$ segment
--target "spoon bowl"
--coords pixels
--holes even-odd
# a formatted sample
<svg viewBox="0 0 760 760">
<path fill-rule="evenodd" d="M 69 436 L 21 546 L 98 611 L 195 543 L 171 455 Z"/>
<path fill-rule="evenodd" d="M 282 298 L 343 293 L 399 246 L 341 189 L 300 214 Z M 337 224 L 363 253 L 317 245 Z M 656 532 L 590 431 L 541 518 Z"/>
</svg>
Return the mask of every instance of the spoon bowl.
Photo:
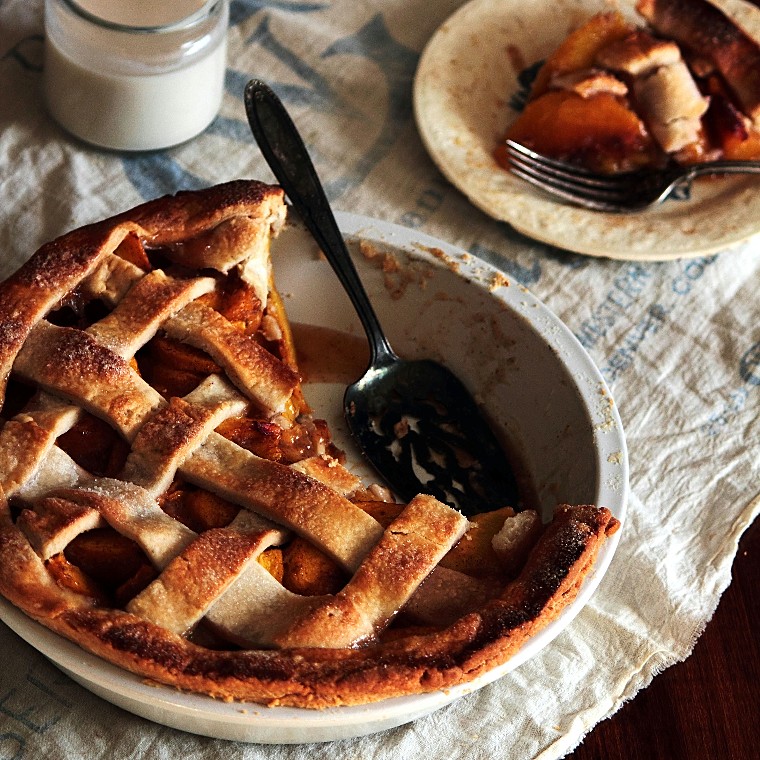
<svg viewBox="0 0 760 760">
<path fill-rule="evenodd" d="M 469 516 L 507 505 L 517 506 L 519 497 L 514 477 L 500 445 L 462 382 L 444 366 L 430 360 L 407 361 L 397 358 L 385 365 L 372 364 L 362 378 L 346 388 L 344 399 L 344 413 L 353 436 L 366 456 L 401 498 L 408 500 L 423 490 Z"/>
<path fill-rule="evenodd" d="M 431 360 L 403 360 L 396 355 L 384 334 L 357 273 L 305 145 L 283 104 L 267 84 L 252 79 L 245 88 L 245 106 L 250 126 L 263 155 L 281 186 L 329 261 L 357 311 L 370 345 L 370 363 L 365 375 L 346 389 L 343 406 L 347 425 L 360 450 L 394 492 L 406 502 L 419 493 L 428 493 L 468 515 L 518 504 L 519 496 L 514 473 L 504 450 L 479 407 L 461 381 L 444 366 Z"/>
</svg>

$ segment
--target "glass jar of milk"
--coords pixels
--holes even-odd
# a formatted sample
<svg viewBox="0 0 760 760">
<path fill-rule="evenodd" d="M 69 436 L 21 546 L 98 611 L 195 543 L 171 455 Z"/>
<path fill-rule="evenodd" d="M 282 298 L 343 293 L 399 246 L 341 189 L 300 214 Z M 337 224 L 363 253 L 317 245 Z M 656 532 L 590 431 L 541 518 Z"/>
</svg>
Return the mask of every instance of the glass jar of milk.
<svg viewBox="0 0 760 760">
<path fill-rule="evenodd" d="M 133 151 L 161 149 L 187 141 L 205 129 L 218 113 L 222 98 L 226 65 L 226 41 L 229 11 L 227 0 L 45 0 L 45 95 L 50 113 L 67 131 L 89 143 L 111 149 Z"/>
</svg>

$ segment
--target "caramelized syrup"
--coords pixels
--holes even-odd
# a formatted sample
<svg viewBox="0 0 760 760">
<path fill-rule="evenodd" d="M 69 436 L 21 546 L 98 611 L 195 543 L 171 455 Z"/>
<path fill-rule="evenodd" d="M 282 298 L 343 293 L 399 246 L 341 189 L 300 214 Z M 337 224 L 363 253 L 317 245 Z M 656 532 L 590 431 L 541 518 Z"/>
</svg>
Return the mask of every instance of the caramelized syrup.
<svg viewBox="0 0 760 760">
<path fill-rule="evenodd" d="M 326 327 L 299 323 L 291 323 L 300 372 L 305 382 L 322 383 L 352 383 L 365 373 L 369 362 L 369 352 L 367 340 L 364 335 L 359 336 Z"/>
</svg>

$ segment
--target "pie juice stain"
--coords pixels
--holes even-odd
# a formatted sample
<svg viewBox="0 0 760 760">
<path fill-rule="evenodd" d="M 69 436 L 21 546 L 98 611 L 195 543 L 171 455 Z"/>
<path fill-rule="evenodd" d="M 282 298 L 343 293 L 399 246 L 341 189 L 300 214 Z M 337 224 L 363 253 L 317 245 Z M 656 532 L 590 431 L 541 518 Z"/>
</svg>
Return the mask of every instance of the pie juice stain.
<svg viewBox="0 0 760 760">
<path fill-rule="evenodd" d="M 327 327 L 302 323 L 292 323 L 291 327 L 297 354 L 299 368 L 305 382 L 318 383 L 352 383 L 365 373 L 369 362 L 369 348 L 365 335 L 359 336 Z"/>
<path fill-rule="evenodd" d="M 364 335 L 357 335 L 323 326 L 292 322 L 291 327 L 300 372 L 305 383 L 337 383 L 347 385 L 354 382 L 365 373 L 369 363 L 369 347 Z M 511 506 L 517 510 L 532 509 L 542 514 L 541 501 L 521 447 L 498 429 L 498 425 L 492 425 L 512 467 L 517 483 L 519 497 L 517 503 L 503 506 Z"/>
</svg>

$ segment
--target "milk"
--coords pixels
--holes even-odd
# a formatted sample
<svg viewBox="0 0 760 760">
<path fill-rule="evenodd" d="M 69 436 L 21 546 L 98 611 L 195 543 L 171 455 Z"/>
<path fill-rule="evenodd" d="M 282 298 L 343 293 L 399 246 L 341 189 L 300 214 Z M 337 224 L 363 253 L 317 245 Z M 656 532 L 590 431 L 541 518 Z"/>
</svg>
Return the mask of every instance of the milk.
<svg viewBox="0 0 760 760">
<path fill-rule="evenodd" d="M 218 112 L 222 100 L 226 58 L 227 0 L 205 3 L 201 0 L 174 0 L 170 3 L 141 0 L 81 0 L 76 4 L 68 0 L 46 0 L 45 95 L 50 113 L 67 131 L 94 145 L 119 150 L 136 151 L 161 149 L 186 141 L 205 129 Z"/>
</svg>

